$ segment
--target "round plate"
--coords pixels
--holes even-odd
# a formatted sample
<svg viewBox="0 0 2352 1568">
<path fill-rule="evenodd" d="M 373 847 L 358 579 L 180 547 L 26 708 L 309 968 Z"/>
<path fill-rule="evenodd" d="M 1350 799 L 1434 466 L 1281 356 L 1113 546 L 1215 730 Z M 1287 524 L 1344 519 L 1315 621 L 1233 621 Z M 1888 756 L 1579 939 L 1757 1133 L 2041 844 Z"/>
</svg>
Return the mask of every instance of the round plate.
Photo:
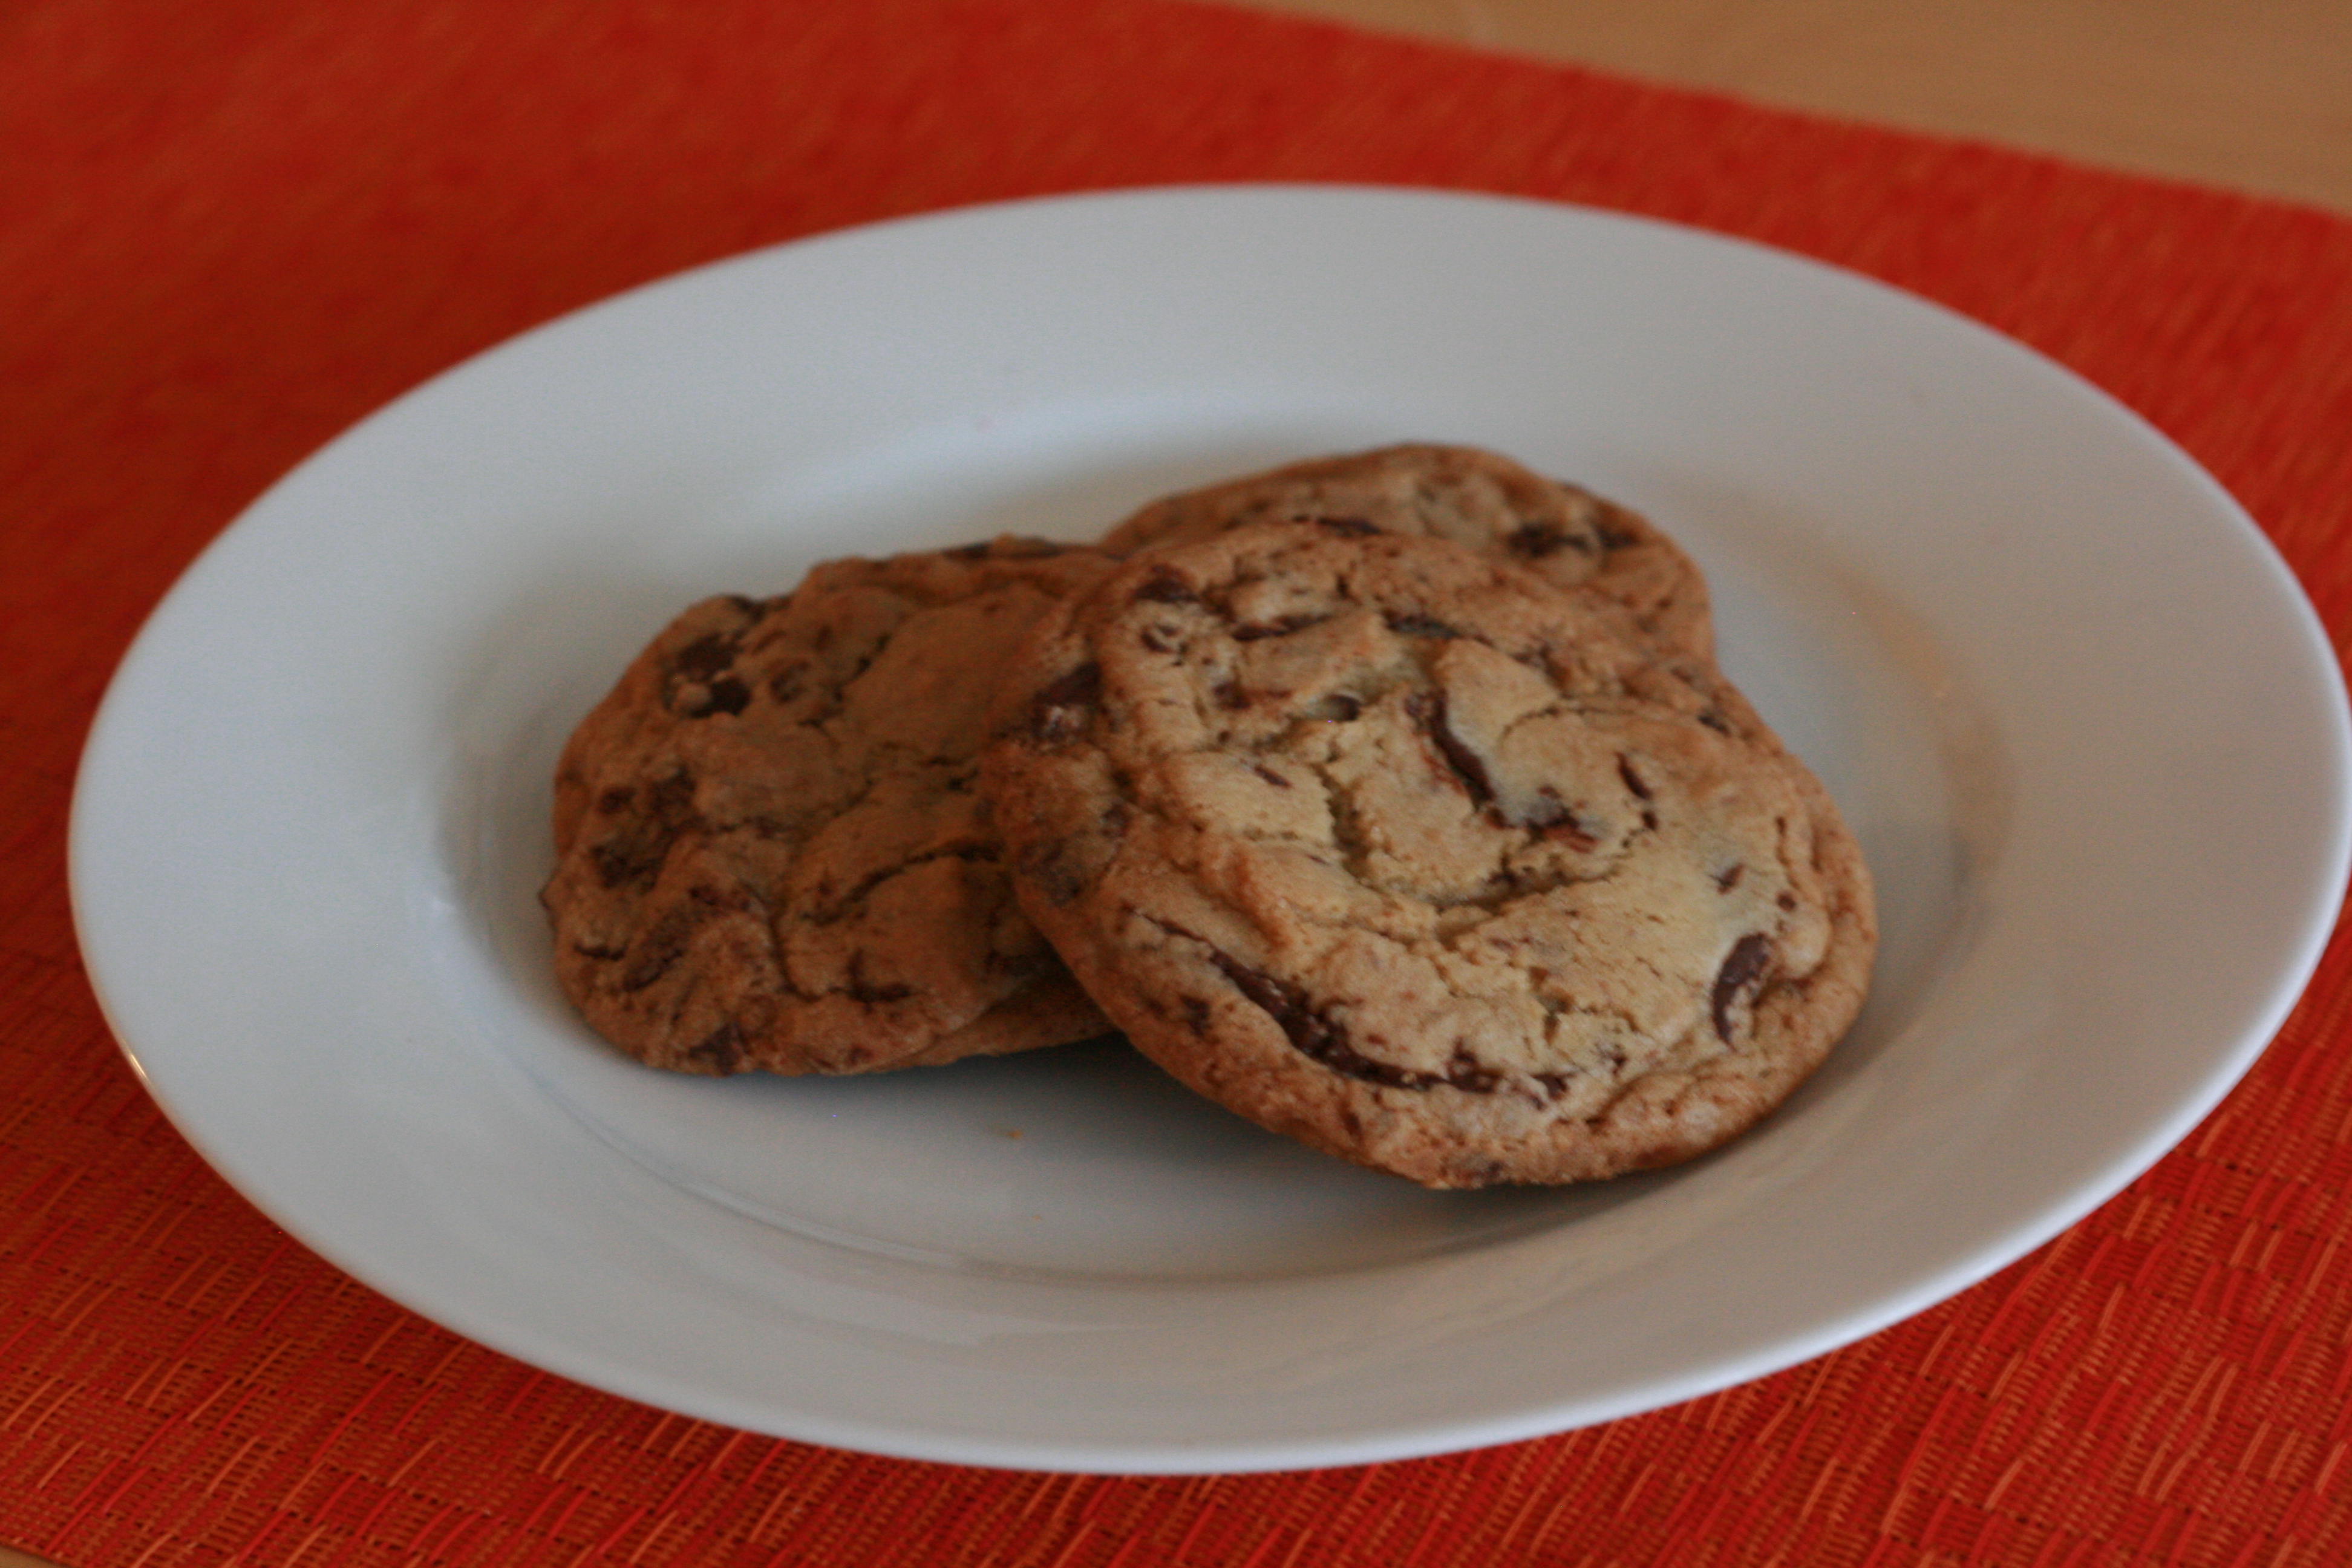
<svg viewBox="0 0 2352 1568">
<path fill-rule="evenodd" d="M 527 334 L 404 396 L 305 462 L 227 531 L 158 609 L 119 674 L 91 737 L 75 802 L 72 883 L 83 946 L 107 1016 L 168 1115 L 241 1192 L 330 1260 L 430 1318 L 524 1360 L 639 1400 L 789 1437 L 931 1459 L 1097 1470 L 1202 1471 L 1359 1462 L 1495 1443 L 1629 1414 L 1766 1373 L 1916 1312 L 2046 1240 L 2147 1167 L 2209 1110 L 2266 1043 L 2315 963 L 2347 873 L 2347 718 L 2336 665 L 2290 574 L 2217 484 L 2138 419 L 2062 369 L 1945 310 L 1814 263 L 1675 227 L 1531 202 L 1378 190 L 1268 187 L 1139 192 L 954 212 L 783 246 L 656 283 Z M 670 614 L 709 592 L 779 593 L 820 558 L 939 546 L 1006 530 L 1087 540 L 1157 492 L 1295 458 L 1411 437 L 1491 446 L 1646 510 L 1709 572 L 1725 668 L 1841 801 L 1877 873 L 1885 940 L 1869 1007 L 1823 1071 L 1760 1130 L 1692 1166 L 1588 1188 L 1439 1195 L 1330 1163 L 1190 1099 L 1115 1043 L 853 1081 L 670 1079 L 618 1060 L 579 1025 L 551 984 L 541 910 L 551 768 L 566 732 Z"/>
</svg>

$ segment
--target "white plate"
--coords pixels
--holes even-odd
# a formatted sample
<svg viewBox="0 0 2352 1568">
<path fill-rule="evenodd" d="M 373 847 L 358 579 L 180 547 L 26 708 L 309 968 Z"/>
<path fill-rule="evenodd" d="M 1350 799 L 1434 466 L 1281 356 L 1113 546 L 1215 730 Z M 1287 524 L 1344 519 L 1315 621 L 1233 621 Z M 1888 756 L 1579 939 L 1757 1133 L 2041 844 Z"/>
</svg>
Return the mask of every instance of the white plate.
<svg viewBox="0 0 2352 1568">
<path fill-rule="evenodd" d="M 1815 264 L 1689 231 L 1548 205 L 1391 191 L 1262 187 L 1131 193 L 950 213 L 764 251 L 656 284 L 534 331 L 422 387 L 331 444 L 256 503 L 172 592 L 117 675 L 86 754 L 73 818 L 73 891 L 86 955 L 106 1012 L 152 1092 L 202 1153 L 268 1214 L 333 1262 L 433 1319 L 529 1362 L 641 1400 L 774 1434 L 898 1455 L 1051 1468 L 1199 1471 L 1356 1462 L 1489 1444 L 1625 1415 L 1760 1375 L 1915 1313 L 2047 1239 L 2143 1170 L 2209 1110 L 2265 1044 L 2315 963 L 2347 873 L 2347 722 L 2338 671 L 2295 583 L 2229 497 L 2141 421 L 2052 363 L 1935 307 Z M 566 731 L 671 612 L 709 591 L 779 592 L 820 557 L 940 545 L 1008 528 L 1084 539 L 1158 490 L 1286 458 L 1412 437 L 1488 444 L 1642 507 L 1692 548 L 1714 582 L 1725 666 L 1841 800 L 1878 873 L 1885 938 L 1871 1005 L 1823 1073 L 1755 1134 L 1693 1167 L 1590 1189 L 1435 1195 L 1320 1160 L 1194 1100 L 1107 1046 L 858 1081 L 671 1079 L 618 1062 L 583 1031 L 550 984 L 539 909 L 551 764 Z"/>
</svg>

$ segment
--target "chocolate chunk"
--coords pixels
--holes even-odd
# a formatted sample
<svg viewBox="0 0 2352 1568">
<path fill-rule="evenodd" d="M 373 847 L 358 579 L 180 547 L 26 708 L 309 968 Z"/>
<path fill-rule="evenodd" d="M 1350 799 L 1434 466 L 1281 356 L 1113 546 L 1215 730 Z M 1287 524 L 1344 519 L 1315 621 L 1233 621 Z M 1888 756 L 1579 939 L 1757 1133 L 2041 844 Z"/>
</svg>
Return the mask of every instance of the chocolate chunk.
<svg viewBox="0 0 2352 1568">
<path fill-rule="evenodd" d="M 1431 616 L 1417 613 L 1391 613 L 1384 617 L 1387 626 L 1400 635 L 1444 639 L 1457 638 L 1463 635 L 1458 629 Z"/>
<path fill-rule="evenodd" d="M 610 889 L 631 884 L 649 887 L 656 880 L 660 865 L 667 853 L 667 843 L 661 844 L 659 854 L 648 854 L 646 847 L 623 838 L 592 846 L 588 851 L 602 887 Z"/>
<path fill-rule="evenodd" d="M 684 1053 L 688 1061 L 706 1066 L 712 1073 L 722 1076 L 736 1073 L 744 1063 L 744 1034 L 737 1022 L 730 1020 L 722 1024 Z"/>
<path fill-rule="evenodd" d="M 1452 1087 L 1468 1093 L 1491 1093 L 1500 1082 L 1501 1075 L 1480 1063 L 1470 1052 L 1465 1043 L 1457 1043 L 1444 1079 Z"/>
<path fill-rule="evenodd" d="M 706 716 L 713 713 L 740 714 L 748 704 L 751 690 L 740 679 L 729 675 L 711 681 L 708 688 L 708 700 L 703 710 Z"/>
<path fill-rule="evenodd" d="M 1604 549 L 1613 551 L 1627 548 L 1640 542 L 1636 534 L 1610 521 L 1605 517 L 1597 524 L 1595 531 Z"/>
<path fill-rule="evenodd" d="M 848 984 L 843 990 L 852 999 L 863 1004 L 889 1003 L 907 999 L 914 994 L 911 986 L 901 983 L 876 984 L 867 979 L 865 973 L 865 954 L 859 952 L 850 959 Z"/>
<path fill-rule="evenodd" d="M 714 631 L 698 638 L 674 655 L 668 664 L 664 700 L 671 710 L 686 717 L 705 717 L 713 712 L 739 713 L 749 697 L 748 688 L 730 673 L 741 644 L 739 634 Z"/>
<path fill-rule="evenodd" d="M 740 639 L 732 635 L 714 632 L 698 638 L 673 657 L 670 667 L 674 673 L 691 680 L 705 681 L 731 667 L 740 649 Z"/>
<path fill-rule="evenodd" d="M 694 780 L 690 773 L 681 770 L 656 782 L 647 792 L 644 814 L 625 821 L 618 832 L 589 849 L 602 886 L 609 889 L 627 885 L 648 889 L 656 883 L 676 838 L 698 819 L 693 807 Z"/>
<path fill-rule="evenodd" d="M 1154 571 L 1136 591 L 1132 598 L 1137 602 L 1179 604 L 1198 602 L 1198 593 L 1180 576 L 1171 572 L 1162 569 Z"/>
<path fill-rule="evenodd" d="M 1585 827 L 1570 807 L 1546 785 L 1524 816 L 1512 825 L 1534 829 L 1547 839 L 1564 839 L 1580 852 L 1599 847 L 1600 838 Z"/>
<path fill-rule="evenodd" d="M 1512 552 L 1531 560 L 1544 559 L 1565 548 L 1587 554 L 1593 553 L 1593 545 L 1591 542 L 1549 521 L 1534 521 L 1524 525 L 1506 537 L 1505 543 Z"/>
<path fill-rule="evenodd" d="M 1101 695 L 1102 673 L 1099 665 L 1089 660 L 1065 674 L 1039 691 L 1031 701 L 1029 727 L 1032 736 L 1041 743 L 1051 744 L 1068 740 L 1085 729 Z"/>
<path fill-rule="evenodd" d="M 656 982 L 684 956 L 688 942 L 697 921 L 675 908 L 655 921 L 631 947 L 629 961 L 618 982 L 624 993 L 638 992 Z"/>
<path fill-rule="evenodd" d="M 1746 987 L 1761 976 L 1768 965 L 1770 954 L 1768 940 L 1761 933 L 1749 933 L 1738 940 L 1724 962 L 1713 987 L 1711 1005 L 1713 1021 L 1717 1036 L 1728 1045 L 1732 1041 L 1731 1008 Z"/>
<path fill-rule="evenodd" d="M 694 774 L 681 766 L 656 781 L 651 788 L 648 804 L 655 818 L 667 826 L 680 829 L 695 817 L 693 804 L 696 784 Z"/>
<path fill-rule="evenodd" d="M 1727 893 L 1736 889 L 1742 878 L 1745 869 L 1744 863 L 1736 863 L 1715 878 L 1719 891 Z"/>
<path fill-rule="evenodd" d="M 1366 1056 L 1354 1047 L 1341 1026 L 1317 1012 L 1301 990 L 1244 965 L 1213 946 L 1208 956 L 1241 994 L 1272 1018 L 1294 1047 L 1311 1059 L 1345 1076 L 1392 1088 L 1422 1091 L 1444 1084 L 1475 1093 L 1491 1092 L 1500 1079 L 1460 1048 L 1444 1074 L 1409 1069 Z"/>
<path fill-rule="evenodd" d="M 1494 803 L 1495 794 L 1492 779 L 1484 759 L 1451 731 L 1446 716 L 1446 701 L 1443 690 L 1423 690 L 1406 699 L 1406 711 L 1422 725 L 1462 784 L 1474 805 L 1483 807 Z"/>
<path fill-rule="evenodd" d="M 1344 536 L 1354 537 L 1367 536 L 1380 531 L 1377 526 L 1368 519 L 1352 516 L 1318 516 L 1312 520 L 1327 530 Z"/>
</svg>

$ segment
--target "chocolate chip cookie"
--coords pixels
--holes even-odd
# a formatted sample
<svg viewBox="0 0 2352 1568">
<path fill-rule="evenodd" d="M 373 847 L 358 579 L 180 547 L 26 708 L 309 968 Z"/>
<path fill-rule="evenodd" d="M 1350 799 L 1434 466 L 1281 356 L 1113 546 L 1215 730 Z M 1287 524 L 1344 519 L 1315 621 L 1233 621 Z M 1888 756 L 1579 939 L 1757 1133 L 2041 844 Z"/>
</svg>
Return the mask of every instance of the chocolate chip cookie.
<svg viewBox="0 0 2352 1568">
<path fill-rule="evenodd" d="M 1446 538 L 1531 569 L 1552 583 L 1623 607 L 1644 636 L 1672 653 L 1709 658 L 1714 648 L 1708 596 L 1702 574 L 1684 552 L 1640 514 L 1570 484 L 1546 478 L 1507 458 L 1477 448 L 1423 443 L 1402 445 L 1297 463 L 1155 500 L 1113 529 L 1103 548 L 1121 556 L 1150 545 L 1197 541 L 1231 528 L 1267 521 L 1353 520 L 1384 531 Z"/>
<path fill-rule="evenodd" d="M 719 596 L 691 606 L 655 639 L 571 737 L 555 779 L 557 866 L 541 896 L 553 923 L 558 979 L 588 1022 L 620 1048 L 649 1065 L 693 1072 L 856 1073 L 1058 1044 L 1107 1031 L 1107 1024 L 1016 906 L 987 806 L 973 787 L 989 702 L 1015 647 L 1045 611 L 1109 568 L 1097 552 L 1008 538 L 960 550 L 822 564 L 789 596 L 761 600 Z"/>
<path fill-rule="evenodd" d="M 1252 525 L 1139 556 L 1043 620 L 1000 704 L 982 773 L 1024 907 L 1133 1044 L 1193 1089 L 1270 1128 L 1345 1158 L 1437 1187 L 1577 1181 L 1684 1160 L 1724 1142 L 1780 1102 L 1817 1065 L 1859 1009 L 1876 939 L 1870 881 L 1854 842 L 1820 784 L 1704 661 L 1667 661 L 1614 616 L 1488 553 L 1337 518 Z"/>
</svg>

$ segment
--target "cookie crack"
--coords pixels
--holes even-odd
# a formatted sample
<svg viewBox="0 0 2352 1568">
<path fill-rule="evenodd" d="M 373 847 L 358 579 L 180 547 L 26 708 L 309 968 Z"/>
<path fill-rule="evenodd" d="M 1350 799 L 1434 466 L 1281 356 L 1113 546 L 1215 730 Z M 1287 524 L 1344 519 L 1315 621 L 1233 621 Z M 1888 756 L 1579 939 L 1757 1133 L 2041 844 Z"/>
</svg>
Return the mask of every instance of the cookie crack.
<svg viewBox="0 0 2352 1568">
<path fill-rule="evenodd" d="M 1243 997 L 1266 1014 L 1297 1053 L 1340 1076 L 1388 1088 L 1414 1091 L 1448 1088 L 1473 1094 L 1490 1094 L 1504 1084 L 1509 1075 L 1482 1063 L 1464 1042 L 1459 1042 L 1443 1072 L 1405 1068 L 1367 1054 L 1356 1047 L 1345 1025 L 1326 1007 L 1318 1006 L 1303 988 L 1244 963 L 1199 934 L 1140 910 L 1132 912 L 1168 934 L 1198 944 L 1208 961 Z"/>
<path fill-rule="evenodd" d="M 951 858 L 967 863 L 1000 860 L 1002 852 L 996 845 L 973 838 L 925 851 L 885 868 L 867 873 L 845 891 L 816 902 L 805 918 L 817 926 L 835 925 L 845 919 L 884 884 L 917 868 Z"/>
<path fill-rule="evenodd" d="M 1559 871 L 1538 875 L 1499 870 L 1487 886 L 1464 893 L 1445 894 L 1417 892 L 1410 895 L 1442 915 L 1474 910 L 1488 920 L 1512 914 L 1529 902 L 1576 888 L 1591 887 L 1612 879 L 1622 861 L 1613 861 L 1594 875 L 1586 876 Z M 1442 939 L 1451 951 L 1454 942 L 1477 931 L 1486 920 L 1447 928 Z"/>
<path fill-rule="evenodd" d="M 851 687 L 869 670 L 887 648 L 895 636 L 894 631 L 882 637 L 857 659 L 854 668 L 834 684 L 825 703 L 814 711 L 798 718 L 795 721 L 801 727 L 821 729 L 846 711 L 850 704 L 849 696 Z"/>
<path fill-rule="evenodd" d="M 1340 850 L 1342 866 L 1349 877 L 1370 888 L 1374 885 L 1369 870 L 1370 850 L 1353 793 L 1333 778 L 1327 764 L 1309 759 L 1285 759 L 1299 761 L 1320 783 L 1331 825 L 1334 845 Z"/>
<path fill-rule="evenodd" d="M 1505 914 L 1528 900 L 1570 888 L 1607 880 L 1620 870 L 1626 856 L 1619 853 L 1591 875 L 1556 871 L 1538 875 L 1513 871 L 1499 864 L 1482 885 L 1466 892 L 1448 892 L 1398 882 L 1374 875 L 1370 864 L 1374 852 L 1354 790 L 1334 778 L 1326 763 L 1285 753 L 1285 760 L 1302 765 L 1320 782 L 1342 870 L 1369 890 L 1412 900 L 1440 913 L 1475 908 L 1488 915 Z M 1255 843 L 1273 842 L 1263 835 L 1244 833 L 1240 836 Z M 1528 844 L 1541 837 L 1540 830 L 1528 832 Z"/>
<path fill-rule="evenodd" d="M 1769 984 L 1765 973 L 1773 957 L 1769 940 L 1761 932 L 1749 932 L 1738 940 L 1722 963 L 1711 990 L 1709 1002 L 1711 1020 L 1718 1037 L 1727 1045 L 1733 1042 L 1734 1026 L 1731 1010 L 1749 986 L 1762 981 Z M 1758 984 L 1759 996 L 1765 984 Z"/>
</svg>

